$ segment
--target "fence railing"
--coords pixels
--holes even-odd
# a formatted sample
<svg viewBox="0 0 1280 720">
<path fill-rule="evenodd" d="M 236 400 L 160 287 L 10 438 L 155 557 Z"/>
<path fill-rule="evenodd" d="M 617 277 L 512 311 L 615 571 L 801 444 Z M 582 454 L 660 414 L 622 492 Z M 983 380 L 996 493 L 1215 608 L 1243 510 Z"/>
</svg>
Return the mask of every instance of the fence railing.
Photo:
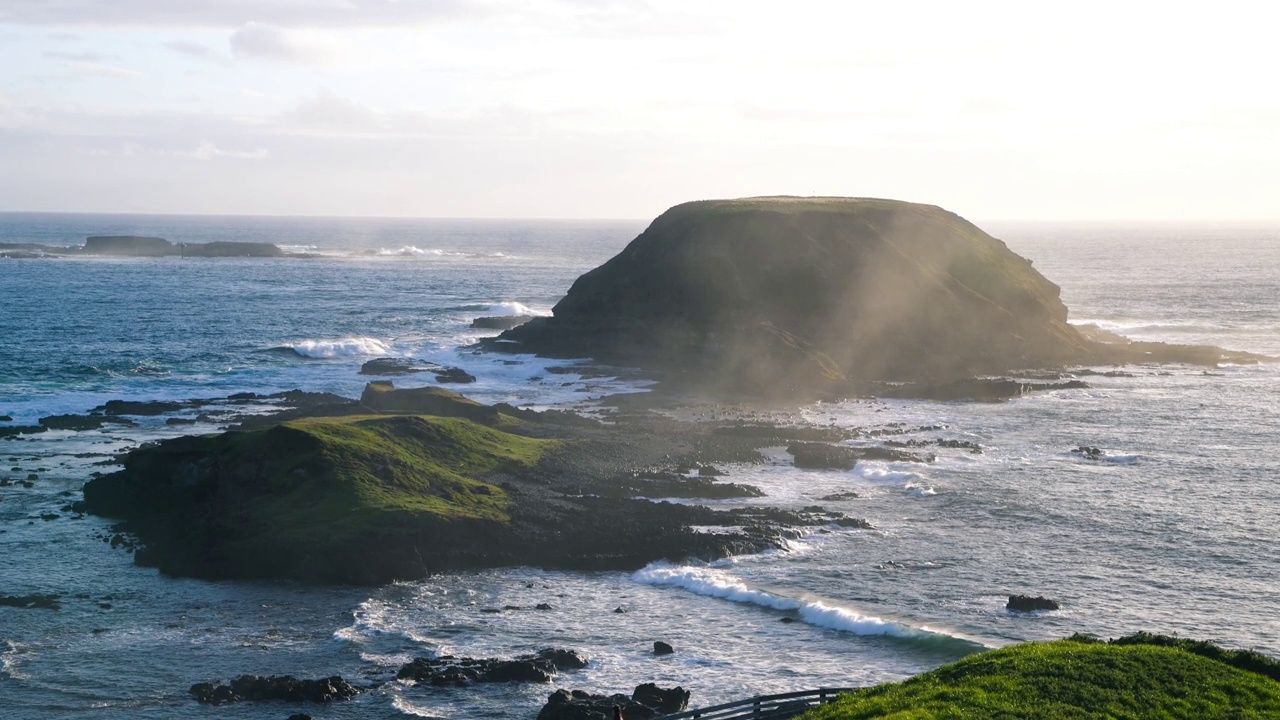
<svg viewBox="0 0 1280 720">
<path fill-rule="evenodd" d="M 764 695 L 714 706 L 684 711 L 676 714 L 661 716 L 661 720 L 727 720 L 739 718 L 749 718 L 761 720 L 780 720 L 794 717 L 812 708 L 834 700 L 839 694 L 851 691 L 854 688 L 821 688 L 816 689 L 769 695 Z"/>
</svg>

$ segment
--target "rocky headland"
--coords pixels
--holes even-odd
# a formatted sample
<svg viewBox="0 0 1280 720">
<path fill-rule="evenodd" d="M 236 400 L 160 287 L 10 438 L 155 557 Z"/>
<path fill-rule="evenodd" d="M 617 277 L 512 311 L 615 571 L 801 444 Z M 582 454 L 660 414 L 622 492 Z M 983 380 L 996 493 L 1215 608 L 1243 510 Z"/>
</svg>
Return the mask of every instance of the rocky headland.
<svg viewBox="0 0 1280 720">
<path fill-rule="evenodd" d="M 367 584 L 417 578 L 452 569 L 519 565 L 579 569 L 636 569 L 657 559 L 715 558 L 777 547 L 801 526 L 867 527 L 864 521 L 820 508 L 794 512 L 765 508 L 725 510 L 654 500 L 665 497 L 732 497 L 758 495 L 756 488 L 720 480 L 710 462 L 753 460 L 761 440 L 651 415 L 607 425 L 568 413 L 539 413 L 504 405 L 486 406 L 437 387 L 397 389 L 389 382 L 369 384 L 361 401 L 314 403 L 270 417 L 251 417 L 237 430 L 214 435 L 180 437 L 138 448 L 123 458 L 123 470 L 91 480 L 84 488 L 84 511 L 124 521 L 120 529 L 137 536 L 136 562 L 176 575 L 218 578 L 290 578 L 309 582 Z"/>
<path fill-rule="evenodd" d="M 1002 242 L 955 214 L 934 206 L 879 199 L 763 197 L 685 203 L 665 212 L 613 259 L 578 278 L 548 318 L 534 318 L 485 344 L 491 349 L 534 353 L 551 357 L 581 357 L 658 372 L 668 383 L 729 396 L 809 397 L 833 394 L 931 394 L 933 389 L 973 378 L 1076 365 L 1170 362 L 1205 364 L 1258 361 L 1262 357 L 1213 348 L 1137 343 L 1099 332 L 1086 334 L 1070 324 L 1058 288 Z"/>
</svg>

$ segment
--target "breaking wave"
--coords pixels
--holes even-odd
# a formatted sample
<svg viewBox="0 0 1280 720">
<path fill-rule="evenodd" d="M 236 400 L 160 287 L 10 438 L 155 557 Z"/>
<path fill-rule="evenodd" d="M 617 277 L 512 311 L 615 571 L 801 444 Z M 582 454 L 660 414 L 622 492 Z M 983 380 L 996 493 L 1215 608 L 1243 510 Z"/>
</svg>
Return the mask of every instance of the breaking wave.
<svg viewBox="0 0 1280 720">
<path fill-rule="evenodd" d="M 305 340 L 295 343 L 287 343 L 280 348 L 290 350 L 300 356 L 315 359 L 372 356 L 384 356 L 391 353 L 388 344 L 374 338 L 364 337 L 350 337 L 336 340 Z"/>
<path fill-rule="evenodd" d="M 638 582 L 649 585 L 678 587 L 700 595 L 789 612 L 795 612 L 802 621 L 812 625 L 863 636 L 885 636 L 915 640 L 950 640 L 979 645 L 974 641 L 945 633 L 864 614 L 829 601 L 815 600 L 801 600 L 750 587 L 744 582 L 723 571 L 708 567 L 674 566 L 664 563 L 654 563 L 636 572 L 633 578 Z"/>
</svg>

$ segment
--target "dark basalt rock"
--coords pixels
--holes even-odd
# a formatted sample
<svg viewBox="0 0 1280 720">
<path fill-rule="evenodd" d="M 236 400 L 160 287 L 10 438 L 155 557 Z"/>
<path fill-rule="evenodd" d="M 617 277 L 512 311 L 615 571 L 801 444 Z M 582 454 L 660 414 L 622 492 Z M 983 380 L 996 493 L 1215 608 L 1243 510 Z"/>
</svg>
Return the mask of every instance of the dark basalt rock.
<svg viewBox="0 0 1280 720">
<path fill-rule="evenodd" d="M 228 684 L 198 683 L 191 686 L 189 692 L 199 703 L 217 705 L 240 701 L 282 701 L 323 703 L 348 700 L 361 693 L 362 689 L 355 687 L 339 676 L 320 679 L 300 679 L 289 676 L 265 676 L 244 675 L 234 679 Z"/>
<path fill-rule="evenodd" d="M 79 431 L 99 429 L 108 424 L 131 426 L 137 425 L 132 421 L 120 418 L 91 415 L 57 415 L 44 417 L 38 420 L 41 426 L 51 430 L 68 430 Z"/>
<path fill-rule="evenodd" d="M 444 367 L 438 370 L 431 370 L 435 375 L 438 382 L 443 383 L 470 384 L 476 382 L 476 377 L 459 368 L 453 367 Z"/>
<path fill-rule="evenodd" d="M 630 697 L 624 694 L 598 695 L 579 690 L 570 691 L 559 689 L 550 695 L 547 702 L 537 716 L 538 720 L 612 720 L 614 707 L 619 707 L 626 720 L 648 720 L 655 717 L 683 711 L 687 706 L 690 693 L 680 688 L 662 689 L 651 682 L 636 687 Z"/>
<path fill-rule="evenodd" d="M 1079 446 L 1070 452 L 1078 455 L 1087 460 L 1100 460 L 1105 456 L 1105 452 L 1100 448 L 1088 446 Z"/>
<path fill-rule="evenodd" d="M 14 439 L 21 435 L 31 434 L 35 434 L 47 431 L 49 428 L 39 425 L 35 426 L 24 426 L 0 427 L 0 438 L 9 439 Z"/>
<path fill-rule="evenodd" d="M 153 416 L 180 411 L 189 405 L 184 403 L 164 401 L 130 401 L 117 399 L 109 401 L 90 412 L 103 413 L 110 416 L 126 415 L 141 416 Z"/>
<path fill-rule="evenodd" d="M 654 655 L 659 656 L 673 654 L 675 651 L 671 645 L 662 641 L 654 641 L 653 651 Z"/>
<path fill-rule="evenodd" d="M 206 243 L 181 243 L 177 244 L 178 254 L 187 257 L 282 257 L 286 254 L 277 246 L 271 243 L 228 241 L 217 241 Z"/>
<path fill-rule="evenodd" d="M 848 470 L 853 468 L 859 460 L 875 460 L 893 462 L 908 462 L 923 463 L 932 462 L 936 459 L 931 455 L 921 455 L 887 447 L 857 447 L 809 442 L 794 442 L 787 446 L 787 452 L 793 456 L 796 467 L 807 469 L 835 469 Z"/>
<path fill-rule="evenodd" d="M 556 671 L 581 669 L 587 665 L 587 659 L 576 651 L 557 649 L 545 649 L 535 654 L 521 656 L 511 660 L 461 658 L 450 656 L 434 658 L 419 657 L 401 667 L 397 674 L 398 679 L 439 686 L 464 686 L 474 683 L 505 682 L 549 682 Z"/>
<path fill-rule="evenodd" d="M 60 609 L 60 595 L 54 594 L 47 595 L 34 595 L 16 596 L 0 595 L 0 606 L 30 609 L 41 609 L 56 610 Z"/>
<path fill-rule="evenodd" d="M 474 329 L 488 329 L 507 330 L 524 324 L 532 320 L 534 316 L 514 315 L 516 316 L 499 316 L 477 317 L 471 323 L 470 327 Z"/>
<path fill-rule="evenodd" d="M 377 358 L 363 363 L 359 371 L 361 375 L 391 376 L 398 376 L 426 372 L 435 365 L 418 363 L 412 360 L 403 358 Z"/>
<path fill-rule="evenodd" d="M 1034 597 L 1022 595 L 1010 595 L 1006 607 L 1009 610 L 1019 612 L 1028 612 L 1044 610 L 1058 610 L 1060 607 L 1056 601 L 1043 597 Z"/>
</svg>

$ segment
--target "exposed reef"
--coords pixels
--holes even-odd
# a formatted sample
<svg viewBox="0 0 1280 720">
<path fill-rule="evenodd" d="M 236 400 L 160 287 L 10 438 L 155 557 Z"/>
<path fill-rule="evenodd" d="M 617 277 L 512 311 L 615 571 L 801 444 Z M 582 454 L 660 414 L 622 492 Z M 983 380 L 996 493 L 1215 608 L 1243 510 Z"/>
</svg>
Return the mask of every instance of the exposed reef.
<svg viewBox="0 0 1280 720">
<path fill-rule="evenodd" d="M 284 251 L 273 243 L 230 241 L 217 241 L 205 243 L 174 243 L 162 238 L 141 236 L 92 236 L 87 238 L 83 246 L 56 246 L 27 243 L 0 243 L 0 256 L 27 258 L 50 256 L 180 257 L 207 257 L 214 258 L 237 257 L 252 257 L 265 258 L 286 256 Z"/>
<path fill-rule="evenodd" d="M 551 357 L 583 357 L 656 371 L 668 381 L 734 396 L 852 394 L 970 397 L 982 388 L 947 386 L 958 380 L 1068 365 L 1143 362 L 1249 362 L 1263 358 L 1219 349 L 1172 346 L 1085 335 L 1070 324 L 1057 287 L 1004 244 L 954 213 L 932 206 L 877 199 L 766 197 L 685 203 L 667 210 L 612 260 L 578 278 L 550 317 L 533 319 L 485 343 L 491 350 L 532 352 Z M 1009 385 L 995 388 L 1006 397 L 1025 391 Z"/>
</svg>

